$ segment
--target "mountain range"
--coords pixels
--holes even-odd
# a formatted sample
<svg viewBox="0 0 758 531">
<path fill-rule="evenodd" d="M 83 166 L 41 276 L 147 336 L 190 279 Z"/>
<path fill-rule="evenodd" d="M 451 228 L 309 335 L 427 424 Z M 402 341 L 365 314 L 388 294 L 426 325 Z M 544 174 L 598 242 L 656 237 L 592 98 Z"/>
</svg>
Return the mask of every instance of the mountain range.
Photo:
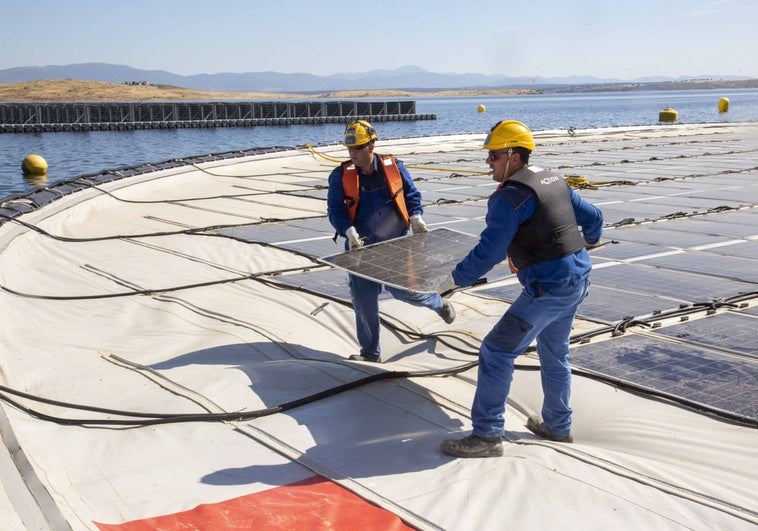
<svg viewBox="0 0 758 531">
<path fill-rule="evenodd" d="M 630 80 L 584 76 L 554 77 L 512 77 L 498 74 L 456 73 L 435 73 L 416 66 L 406 66 L 392 70 L 374 70 L 358 73 L 342 73 L 325 76 L 302 73 L 259 72 L 180 75 L 162 70 L 143 70 L 124 65 L 101 63 L 85 63 L 81 64 L 19 67 L 0 70 L 0 84 L 16 83 L 47 79 L 67 79 L 100 81 L 116 83 L 146 82 L 206 91 L 261 92 L 316 92 L 346 90 L 376 90 L 383 89 L 418 90 L 529 88 L 544 89 L 553 86 L 566 86 L 624 84 L 642 84 L 696 80 L 735 80 L 744 79 L 737 76 L 700 75 L 684 78 L 649 77 Z"/>
</svg>

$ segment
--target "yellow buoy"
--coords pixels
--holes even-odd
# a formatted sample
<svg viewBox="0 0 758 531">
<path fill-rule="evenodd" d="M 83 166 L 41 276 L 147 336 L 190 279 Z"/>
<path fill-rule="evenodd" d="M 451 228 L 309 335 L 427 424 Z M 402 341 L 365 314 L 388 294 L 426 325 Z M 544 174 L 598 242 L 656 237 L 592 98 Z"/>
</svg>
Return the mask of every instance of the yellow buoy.
<svg viewBox="0 0 758 531">
<path fill-rule="evenodd" d="M 669 107 L 659 112 L 659 122 L 676 122 L 678 119 L 678 111 Z"/>
<path fill-rule="evenodd" d="M 477 112 L 482 113 L 486 111 L 486 107 L 484 105 L 480 104 L 477 108 Z"/>
<path fill-rule="evenodd" d="M 48 167 L 46 160 L 42 156 L 35 154 L 30 154 L 22 161 L 22 170 L 24 174 L 41 175 L 46 174 Z"/>
<path fill-rule="evenodd" d="M 730 102 L 728 98 L 724 97 L 721 97 L 718 103 L 718 109 L 720 113 L 723 113 L 728 111 Z"/>
</svg>

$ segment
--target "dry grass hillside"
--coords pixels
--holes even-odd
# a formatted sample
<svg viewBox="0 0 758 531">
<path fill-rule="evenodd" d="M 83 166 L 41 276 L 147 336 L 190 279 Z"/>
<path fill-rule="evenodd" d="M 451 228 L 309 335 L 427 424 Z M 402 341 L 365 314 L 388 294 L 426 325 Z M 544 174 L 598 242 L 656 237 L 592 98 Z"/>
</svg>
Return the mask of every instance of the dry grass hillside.
<svg viewBox="0 0 758 531">
<path fill-rule="evenodd" d="M 191 100 L 219 101 L 224 100 L 251 100 L 293 98 L 302 99 L 332 98 L 336 99 L 369 97 L 370 98 L 440 96 L 464 96 L 487 95 L 522 94 L 537 92 L 528 90 L 449 90 L 434 92 L 415 92 L 392 90 L 348 91 L 333 92 L 321 94 L 248 92 L 222 92 L 200 91 L 165 85 L 131 85 L 93 81 L 71 80 L 39 80 L 27 82 L 0 85 L 0 102 L 63 101 L 85 102 L 90 101 L 143 101 L 160 100 L 164 101 Z"/>
</svg>

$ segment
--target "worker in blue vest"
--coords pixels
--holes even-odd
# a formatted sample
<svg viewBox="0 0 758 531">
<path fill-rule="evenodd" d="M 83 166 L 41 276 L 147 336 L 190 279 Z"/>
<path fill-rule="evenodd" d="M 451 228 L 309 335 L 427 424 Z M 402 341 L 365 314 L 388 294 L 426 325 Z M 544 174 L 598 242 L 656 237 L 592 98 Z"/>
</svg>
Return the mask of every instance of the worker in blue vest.
<svg viewBox="0 0 758 531">
<path fill-rule="evenodd" d="M 365 245 L 377 243 L 406 235 L 411 229 L 414 234 L 428 231 L 422 216 L 421 196 L 404 164 L 393 156 L 374 154 L 374 146 L 377 135 L 371 124 L 363 119 L 347 124 L 344 134 L 344 143 L 351 158 L 336 167 L 329 176 L 327 206 L 328 217 L 337 234 L 346 238 L 345 250 L 356 251 Z M 349 283 L 356 321 L 357 337 L 361 353 L 349 356 L 352 361 L 380 362 L 380 322 L 378 298 L 384 285 L 349 273 Z M 432 309 L 448 324 L 453 322 L 456 314 L 452 304 L 437 293 L 415 293 L 389 286 L 384 287 L 394 298 Z"/>
<path fill-rule="evenodd" d="M 489 152 L 486 161 L 498 186 L 489 199 L 484 229 L 476 246 L 456 267 L 437 290 L 444 294 L 458 286 L 469 286 L 484 275 L 496 264 L 506 259 L 522 285 L 521 293 L 484 339 L 479 350 L 477 384 L 471 412 L 473 433 L 465 438 L 444 440 L 440 447 L 444 453 L 459 457 L 490 457 L 503 455 L 504 413 L 514 370 L 514 361 L 535 340 L 540 363 L 543 398 L 541 416 L 530 415 L 525 426 L 538 436 L 562 443 L 571 443 L 572 411 L 569 405 L 571 386 L 571 370 L 569 364 L 569 340 L 573 321 L 579 305 L 587 295 L 591 263 L 587 248 L 597 244 L 602 234 L 603 216 L 601 211 L 578 195 L 559 174 L 529 165 L 529 157 L 535 148 L 532 132 L 522 123 L 511 119 L 496 124 L 485 139 L 484 148 Z"/>
</svg>

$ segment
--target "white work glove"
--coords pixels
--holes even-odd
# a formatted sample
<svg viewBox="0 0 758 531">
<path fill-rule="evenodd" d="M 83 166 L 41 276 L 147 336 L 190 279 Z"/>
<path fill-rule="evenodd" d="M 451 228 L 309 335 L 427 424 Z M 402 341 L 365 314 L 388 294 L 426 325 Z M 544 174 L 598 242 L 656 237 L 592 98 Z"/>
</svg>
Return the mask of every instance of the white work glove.
<svg viewBox="0 0 758 531">
<path fill-rule="evenodd" d="M 354 250 L 362 248 L 364 246 L 363 242 L 354 226 L 351 226 L 346 232 L 346 236 L 348 240 L 349 244 L 349 250 Z"/>
<path fill-rule="evenodd" d="M 457 288 L 457 286 L 452 276 L 451 272 L 439 286 L 438 285 L 437 292 L 440 294 L 444 295 L 449 292 Z"/>
<path fill-rule="evenodd" d="M 419 213 L 414 215 L 410 216 L 410 221 L 413 234 L 417 234 L 429 232 L 426 224 Z"/>
</svg>

